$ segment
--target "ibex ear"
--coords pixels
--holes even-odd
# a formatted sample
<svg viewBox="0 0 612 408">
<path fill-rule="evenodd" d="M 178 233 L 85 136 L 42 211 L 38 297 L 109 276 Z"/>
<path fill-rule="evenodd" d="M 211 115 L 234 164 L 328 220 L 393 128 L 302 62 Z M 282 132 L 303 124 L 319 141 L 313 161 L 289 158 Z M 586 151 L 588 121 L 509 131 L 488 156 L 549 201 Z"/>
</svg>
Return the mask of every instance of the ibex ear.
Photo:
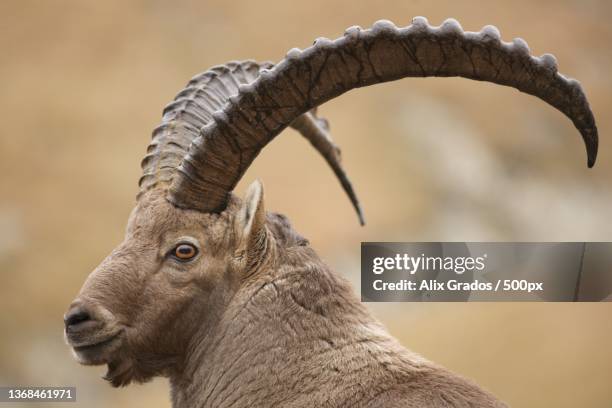
<svg viewBox="0 0 612 408">
<path fill-rule="evenodd" d="M 241 249 L 246 253 L 249 264 L 257 261 L 262 252 L 266 247 L 266 229 L 265 225 L 266 217 L 263 188 L 261 181 L 256 180 L 248 187 L 245 198 L 242 204 L 237 221 L 237 230 L 241 237 Z"/>
</svg>

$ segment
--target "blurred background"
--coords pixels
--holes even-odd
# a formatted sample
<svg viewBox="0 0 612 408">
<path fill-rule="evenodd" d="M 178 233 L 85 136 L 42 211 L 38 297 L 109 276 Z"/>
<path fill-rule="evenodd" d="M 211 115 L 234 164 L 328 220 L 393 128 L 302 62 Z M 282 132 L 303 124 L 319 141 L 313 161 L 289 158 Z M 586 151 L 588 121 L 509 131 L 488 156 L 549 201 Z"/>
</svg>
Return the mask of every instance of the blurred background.
<svg viewBox="0 0 612 408">
<path fill-rule="evenodd" d="M 126 220 L 135 200 L 141 161 L 152 130 L 159 122 L 162 109 L 194 74 L 231 59 L 279 60 L 290 47 L 306 48 L 318 36 L 337 38 L 350 25 L 370 26 L 381 17 L 407 26 L 415 15 L 424 15 L 436 26 L 449 16 L 458 19 L 466 30 L 477 31 L 486 24 L 496 24 L 506 41 L 519 36 L 526 39 L 535 55 L 550 52 L 558 57 L 561 72 L 581 80 L 597 119 L 602 141 L 597 166 L 588 171 L 582 139 L 567 118 L 539 100 L 504 87 L 460 79 L 411 79 L 354 91 L 323 106 L 319 113 L 330 120 L 333 136 L 343 150 L 345 166 L 361 198 L 368 224 L 362 228 L 331 172 L 312 148 L 293 131 L 287 130 L 262 153 L 236 190 L 240 194 L 255 177 L 266 183 L 266 208 L 286 214 L 331 266 L 358 285 L 360 241 L 611 241 L 612 161 L 610 146 L 612 93 L 612 4 L 606 0 L 546 1 L 360 1 L 356 0 L 264 1 L 19 1 L 0 1 L 0 273 L 0 385 L 77 385 L 79 407 L 170 407 L 166 380 L 116 390 L 100 379 L 104 367 L 82 367 L 73 361 L 62 337 L 62 315 L 89 272 L 122 240 Z M 612 399 L 612 304 L 510 303 L 431 304 L 399 303 L 368 305 L 405 346 L 474 380 L 515 407 L 611 407 Z"/>
</svg>

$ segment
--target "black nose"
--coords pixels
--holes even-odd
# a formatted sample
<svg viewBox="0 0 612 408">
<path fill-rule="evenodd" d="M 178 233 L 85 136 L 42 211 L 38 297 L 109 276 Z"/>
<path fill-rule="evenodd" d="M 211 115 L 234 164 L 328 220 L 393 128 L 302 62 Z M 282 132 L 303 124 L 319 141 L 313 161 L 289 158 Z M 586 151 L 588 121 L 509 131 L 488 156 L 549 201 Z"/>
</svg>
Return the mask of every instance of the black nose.
<svg viewBox="0 0 612 408">
<path fill-rule="evenodd" d="M 91 316 L 85 307 L 81 306 L 75 306 L 70 309 L 66 314 L 64 318 L 65 327 L 67 330 L 74 329 L 80 325 L 91 320 Z"/>
</svg>

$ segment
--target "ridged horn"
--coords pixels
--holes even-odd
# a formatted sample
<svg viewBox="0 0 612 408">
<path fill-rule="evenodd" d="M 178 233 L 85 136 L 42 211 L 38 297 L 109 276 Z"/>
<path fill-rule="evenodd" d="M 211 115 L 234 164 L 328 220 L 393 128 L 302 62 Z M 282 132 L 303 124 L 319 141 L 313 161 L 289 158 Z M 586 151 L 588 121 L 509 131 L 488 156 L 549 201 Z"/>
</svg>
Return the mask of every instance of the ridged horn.
<svg viewBox="0 0 612 408">
<path fill-rule="evenodd" d="M 398 28 L 389 21 L 378 21 L 371 29 L 349 28 L 343 36 L 333 41 L 323 38 L 317 39 L 312 46 L 304 50 L 292 49 L 282 61 L 269 70 L 263 70 L 254 82 L 239 87 L 239 91 L 224 108 L 213 114 L 213 119 L 193 142 L 169 188 L 168 199 L 177 206 L 207 212 L 218 212 L 224 209 L 230 193 L 263 147 L 299 116 L 319 105 L 352 89 L 409 77 L 446 77 L 457 76 L 509 86 L 537 97 L 559 110 L 571 119 L 582 135 L 586 146 L 589 168 L 595 163 L 598 141 L 596 125 L 586 97 L 579 83 L 558 73 L 555 58 L 548 54 L 538 57 L 531 56 L 525 41 L 516 38 L 512 43 L 501 42 L 498 30 L 491 26 L 485 26 L 480 33 L 465 32 L 455 20 L 447 20 L 439 27 L 431 27 L 424 18 L 418 17 L 407 28 Z"/>
<path fill-rule="evenodd" d="M 258 63 L 251 60 L 245 61 L 232 61 L 224 65 L 217 66 L 192 78 L 186 86 L 163 111 L 162 124 L 155 129 L 145 157 L 141 163 L 143 174 L 139 182 L 140 190 L 139 195 L 161 184 L 166 184 L 170 182 L 193 140 L 199 135 L 202 127 L 212 122 L 213 113 L 223 108 L 232 96 L 238 94 L 239 86 L 253 82 L 259 75 L 260 70 L 272 68 L 273 64 L 269 62 Z M 291 125 L 305 137 L 324 158 L 335 173 L 363 222 L 363 217 L 358 200 L 349 179 L 341 165 L 339 151 L 330 136 L 328 124 L 325 119 L 317 117 L 315 109 L 298 117 Z"/>
</svg>

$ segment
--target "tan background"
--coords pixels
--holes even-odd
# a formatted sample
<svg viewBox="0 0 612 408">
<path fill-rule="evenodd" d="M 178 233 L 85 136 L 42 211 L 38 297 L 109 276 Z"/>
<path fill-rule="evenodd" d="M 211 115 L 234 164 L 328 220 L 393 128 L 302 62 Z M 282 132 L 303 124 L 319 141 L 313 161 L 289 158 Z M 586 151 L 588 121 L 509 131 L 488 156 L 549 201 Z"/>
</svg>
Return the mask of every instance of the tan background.
<svg viewBox="0 0 612 408">
<path fill-rule="evenodd" d="M 266 183 L 267 208 L 286 213 L 333 268 L 358 281 L 359 241 L 424 240 L 612 240 L 612 223 L 610 219 L 612 158 L 610 152 L 612 90 L 611 7 L 608 1 L 402 1 L 312 0 L 308 2 L 272 1 L 40 1 L 1 1 L 0 6 L 0 273 L 0 385 L 77 385 L 80 407 L 170 406 L 166 381 L 115 390 L 98 378 L 105 369 L 77 366 L 62 339 L 62 314 L 90 270 L 121 240 L 125 223 L 134 200 L 139 163 L 162 109 L 193 74 L 231 59 L 279 60 L 290 47 L 307 47 L 316 36 L 338 37 L 350 25 L 368 26 L 381 17 L 406 26 L 414 15 L 426 15 L 434 25 L 455 16 L 467 30 L 478 30 L 485 24 L 497 24 L 505 41 L 517 36 L 525 37 L 535 55 L 550 51 L 558 57 L 562 72 L 581 80 L 593 107 L 602 139 L 597 168 L 587 171 L 583 145 L 571 123 L 558 112 L 534 98 L 503 87 L 457 79 L 412 79 L 353 92 L 323 106 L 365 209 L 368 225 L 361 229 L 344 195 L 322 160 L 294 133 L 288 130 L 263 153 L 237 190 L 258 177 Z M 612 304 L 409 304 L 371 305 L 390 330 L 408 347 L 480 383 L 515 407 L 612 407 Z"/>
</svg>

